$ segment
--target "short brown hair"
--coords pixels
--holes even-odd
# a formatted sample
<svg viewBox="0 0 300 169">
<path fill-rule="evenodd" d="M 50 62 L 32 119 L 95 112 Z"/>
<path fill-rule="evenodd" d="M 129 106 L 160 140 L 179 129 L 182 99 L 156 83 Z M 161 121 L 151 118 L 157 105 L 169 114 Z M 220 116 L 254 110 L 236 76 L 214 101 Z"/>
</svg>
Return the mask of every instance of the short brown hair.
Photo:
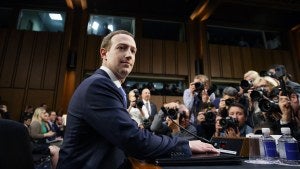
<svg viewBox="0 0 300 169">
<path fill-rule="evenodd" d="M 135 37 L 129 32 L 125 30 L 116 30 L 118 31 L 114 31 L 105 36 L 103 39 L 100 47 L 102 48 L 106 48 L 104 49 L 109 50 L 111 46 L 111 41 L 112 37 L 118 34 L 125 34 L 131 36 L 133 38 Z"/>
</svg>

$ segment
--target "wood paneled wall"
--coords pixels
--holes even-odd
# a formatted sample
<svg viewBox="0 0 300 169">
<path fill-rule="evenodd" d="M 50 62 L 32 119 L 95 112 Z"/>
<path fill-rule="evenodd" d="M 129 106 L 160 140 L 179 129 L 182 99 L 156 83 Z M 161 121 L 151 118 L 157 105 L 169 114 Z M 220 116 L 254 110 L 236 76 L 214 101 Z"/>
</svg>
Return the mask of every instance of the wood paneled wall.
<svg viewBox="0 0 300 169">
<path fill-rule="evenodd" d="M 137 44 L 138 51 L 136 57 L 136 61 L 132 73 L 138 73 L 156 75 L 154 74 L 163 75 L 179 75 L 188 76 L 191 71 L 190 69 L 194 63 L 191 63 L 190 60 L 189 48 L 185 42 L 167 41 L 161 40 L 137 38 L 136 40 Z M 85 39 L 82 47 L 81 47 L 83 55 L 84 60 L 84 64 L 83 68 L 85 71 L 94 70 L 100 66 L 99 48 L 102 38 L 103 37 L 97 36 L 88 35 Z"/>
<path fill-rule="evenodd" d="M 1 60 L 0 64 L 0 95 L 4 103 L 7 104 L 9 110 L 12 114 L 12 119 L 19 119 L 20 112 L 24 110 L 25 105 L 39 106 L 42 102 L 48 104 L 52 108 L 56 108 L 58 106 L 57 102 L 61 96 L 57 91 L 61 87 L 59 82 L 63 78 L 65 70 L 64 70 L 66 62 L 64 56 L 64 33 L 37 32 L 9 30 L 0 30 L 0 56 Z"/>
<path fill-rule="evenodd" d="M 207 72 L 208 75 L 211 75 L 212 81 L 214 78 L 237 79 L 241 80 L 243 78 L 243 74 L 249 70 L 254 70 L 258 72 L 263 70 L 267 70 L 272 64 L 282 64 L 286 66 L 288 72 L 294 76 L 296 80 L 299 79 L 299 69 L 297 60 L 292 56 L 291 52 L 284 50 L 271 50 L 255 48 L 249 48 L 223 45 L 209 44 L 209 52 L 208 56 L 204 60 L 205 65 L 209 67 L 210 72 Z"/>
</svg>

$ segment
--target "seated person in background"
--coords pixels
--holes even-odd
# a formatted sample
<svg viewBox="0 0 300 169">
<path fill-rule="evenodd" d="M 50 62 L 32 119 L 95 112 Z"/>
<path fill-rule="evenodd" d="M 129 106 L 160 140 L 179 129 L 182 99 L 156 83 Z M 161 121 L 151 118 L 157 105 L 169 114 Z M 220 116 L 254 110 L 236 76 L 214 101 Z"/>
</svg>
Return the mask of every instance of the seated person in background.
<svg viewBox="0 0 300 169">
<path fill-rule="evenodd" d="M 136 121 L 139 128 L 144 128 L 144 120 L 148 119 L 149 118 L 149 114 L 148 114 L 147 110 L 143 109 L 144 105 L 142 101 L 138 99 L 139 95 L 135 95 L 137 94 L 135 93 L 139 91 L 136 89 L 134 89 L 129 92 L 128 96 L 130 104 L 127 110 L 129 113 L 131 118 L 135 121 Z"/>
<path fill-rule="evenodd" d="M 247 117 L 245 111 L 246 113 L 244 106 L 238 103 L 234 103 L 230 105 L 228 109 L 228 115 L 227 117 L 223 117 L 220 121 L 220 123 L 223 128 L 223 133 L 220 134 L 220 136 L 231 137 L 244 137 L 247 135 L 245 134 L 253 133 L 253 129 L 249 126 L 246 123 Z"/>
<path fill-rule="evenodd" d="M 6 105 L 5 104 L 1 104 L 0 107 L 0 114 L 3 119 L 10 119 L 10 114 L 12 113 L 8 112 L 8 109 Z"/>
<path fill-rule="evenodd" d="M 46 126 L 42 127 L 42 124 L 45 123 L 45 117 L 47 113 L 45 109 L 43 107 L 39 107 L 35 109 L 33 117 L 32 116 L 32 121 L 29 127 L 30 135 L 33 142 L 33 153 L 40 154 L 45 154 L 49 153 L 49 155 L 51 155 L 52 168 L 56 168 L 57 163 L 59 155 L 59 148 L 56 146 L 52 146 L 48 144 L 47 145 L 46 139 L 54 136 L 55 134 L 54 132 L 50 131 L 49 131 L 45 133 L 46 129 Z"/>
<path fill-rule="evenodd" d="M 56 122 L 56 124 L 58 127 L 62 135 L 63 138 L 64 134 L 65 127 L 63 123 L 63 119 L 62 116 L 58 115 L 55 122 Z"/>
<path fill-rule="evenodd" d="M 60 129 L 56 122 L 57 118 L 57 114 L 56 112 L 52 110 L 52 111 L 49 112 L 49 119 L 48 123 L 50 127 L 51 131 L 55 132 L 57 134 L 54 136 L 58 137 L 62 137 L 63 135 L 61 128 Z"/>
<path fill-rule="evenodd" d="M 26 128 L 28 131 L 29 134 L 29 127 L 31 123 L 31 117 L 29 116 L 25 116 L 21 119 L 23 119 L 23 123 Z"/>
<path fill-rule="evenodd" d="M 193 140 L 197 139 L 197 133 L 196 128 L 192 125 L 190 123 L 190 115 L 189 111 L 186 107 L 185 105 L 176 103 L 174 102 L 169 102 L 171 103 L 164 104 L 163 108 L 159 112 L 159 113 L 155 116 L 150 128 L 153 131 L 157 134 L 161 134 L 175 136 L 184 138 L 187 140 Z M 185 129 L 181 129 L 178 125 L 182 126 Z M 166 119 L 164 122 L 164 118 Z M 183 130 L 186 129 L 187 131 Z"/>
<path fill-rule="evenodd" d="M 22 123 L 23 123 L 23 117 L 28 116 L 31 118 L 32 118 L 34 111 L 34 107 L 30 105 L 26 105 L 24 112 L 21 112 L 19 121 Z"/>
</svg>

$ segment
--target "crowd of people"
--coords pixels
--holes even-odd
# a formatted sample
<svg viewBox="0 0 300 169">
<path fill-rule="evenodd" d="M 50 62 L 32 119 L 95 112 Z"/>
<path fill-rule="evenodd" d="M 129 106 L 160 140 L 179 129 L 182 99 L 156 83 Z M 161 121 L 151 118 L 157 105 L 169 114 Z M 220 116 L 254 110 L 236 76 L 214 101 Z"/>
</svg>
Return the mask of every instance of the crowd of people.
<svg viewBox="0 0 300 169">
<path fill-rule="evenodd" d="M 241 80 L 239 87 L 233 86 L 228 86 L 224 88 L 221 98 L 217 98 L 211 87 L 208 77 L 205 75 L 196 75 L 194 79 L 190 84 L 189 88 L 184 91 L 183 99 L 183 103 L 176 101 L 164 104 L 163 106 L 167 111 L 160 110 L 151 120 L 150 131 L 159 134 L 164 134 L 183 137 L 189 140 L 200 139 L 211 140 L 212 137 L 246 137 L 246 135 L 251 133 L 258 134 L 262 133 L 261 128 L 271 128 L 271 134 L 280 134 L 280 127 L 290 127 L 293 136 L 299 140 L 300 138 L 300 110 L 299 106 L 300 86 L 298 83 L 291 81 L 291 75 L 287 73 L 284 65 L 271 65 L 266 74 L 261 74 L 253 70 L 246 72 Z M 167 112 L 173 110 L 178 114 L 175 118 Z M 146 113 L 142 108 L 139 114 Z M 142 118 L 147 119 L 147 116 Z"/>
<path fill-rule="evenodd" d="M 133 89 L 129 93 L 125 93 L 121 85 L 131 71 L 135 61 L 136 45 L 132 35 L 126 31 L 115 31 L 107 35 L 102 42 L 100 52 L 102 60 L 102 65 L 93 75 L 82 82 L 75 91 L 69 103 L 67 124 L 63 125 L 62 118 L 54 111 L 49 111 L 45 104 L 36 108 L 28 106 L 21 116 L 21 121 L 27 129 L 34 151 L 41 154 L 45 153 L 51 156 L 53 169 L 78 168 L 126 168 L 130 166 L 127 156 L 139 159 L 152 159 L 160 157 L 181 156 L 189 156 L 193 153 L 201 153 L 205 152 L 218 153 L 220 152 L 209 143 L 212 137 L 246 137 L 249 133 L 261 134 L 261 128 L 266 127 L 271 129 L 272 134 L 280 134 L 280 127 L 290 127 L 293 136 L 299 140 L 300 136 L 300 105 L 299 101 L 300 87 L 298 83 L 291 81 L 291 75 L 287 73 L 283 65 L 274 65 L 270 67 L 266 74 L 262 75 L 255 71 L 251 70 L 245 73 L 239 87 L 229 86 L 225 87 L 220 98 L 216 95 L 207 75 L 196 75 L 182 96 L 183 103 L 178 100 L 160 105 L 155 105 L 151 100 L 151 90 L 145 88 L 141 90 Z M 1 118 L 10 118 L 6 105 L 1 105 Z M 58 142 L 63 144 L 52 144 Z"/>
<path fill-rule="evenodd" d="M 26 106 L 25 111 L 20 113 L 20 117 L 19 121 L 13 121 L 10 116 L 11 113 L 8 110 L 7 106 L 4 104 L 0 105 L 1 108 L 0 119 L 7 119 L 0 123 L 8 123 L 4 126 L 16 125 L 17 122 L 23 126 L 21 127 L 19 126 L 20 130 L 22 127 L 27 130 L 25 134 L 29 137 L 27 137 L 22 141 L 28 141 L 31 150 L 30 154 L 25 154 L 33 157 L 31 159 L 35 168 L 44 168 L 42 167 L 56 168 L 57 163 L 59 155 L 59 146 L 63 140 L 64 130 L 65 126 L 64 126 L 62 117 L 61 115 L 57 115 L 56 111 L 51 110 L 47 110 L 47 104 L 43 103 L 41 105 L 35 108 L 32 106 Z M 5 168 L 9 168 L 15 165 L 8 160 L 10 166 L 3 167 Z M 20 165 L 16 168 L 27 168 L 27 166 L 24 162 L 24 166 Z M 8 145 L 16 146 L 17 145 L 8 142 Z M 23 147 L 18 151 L 22 152 Z"/>
</svg>

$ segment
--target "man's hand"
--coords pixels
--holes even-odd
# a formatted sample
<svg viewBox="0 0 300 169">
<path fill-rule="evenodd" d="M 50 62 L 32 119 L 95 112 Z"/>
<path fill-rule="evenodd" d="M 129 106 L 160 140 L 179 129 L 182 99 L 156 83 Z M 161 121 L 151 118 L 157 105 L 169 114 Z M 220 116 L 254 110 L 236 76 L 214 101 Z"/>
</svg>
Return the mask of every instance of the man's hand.
<svg viewBox="0 0 300 169">
<path fill-rule="evenodd" d="M 193 153 L 214 153 L 219 154 L 220 152 L 210 144 L 202 142 L 199 140 L 192 140 L 194 141 L 189 141 L 189 145 L 192 152 Z"/>
<path fill-rule="evenodd" d="M 178 118 L 174 120 L 170 119 L 170 117 L 167 117 L 166 120 L 168 126 L 172 131 L 172 133 L 176 133 L 180 132 L 180 127 L 178 126 L 179 124 L 179 113 L 177 117 L 178 117 Z"/>
<path fill-rule="evenodd" d="M 172 102 L 164 104 L 164 107 L 167 109 L 174 109 L 174 110 L 179 108 L 179 104 L 175 102 Z"/>
<path fill-rule="evenodd" d="M 240 137 L 240 132 L 237 126 L 236 130 L 233 128 L 230 127 L 226 129 L 226 137 L 232 137 L 230 138 L 235 137 Z"/>
<path fill-rule="evenodd" d="M 280 91 L 279 98 L 279 106 L 282 113 L 281 122 L 285 123 L 289 123 L 291 121 L 292 115 L 292 110 L 291 103 L 289 97 L 281 95 L 281 93 Z"/>
</svg>

